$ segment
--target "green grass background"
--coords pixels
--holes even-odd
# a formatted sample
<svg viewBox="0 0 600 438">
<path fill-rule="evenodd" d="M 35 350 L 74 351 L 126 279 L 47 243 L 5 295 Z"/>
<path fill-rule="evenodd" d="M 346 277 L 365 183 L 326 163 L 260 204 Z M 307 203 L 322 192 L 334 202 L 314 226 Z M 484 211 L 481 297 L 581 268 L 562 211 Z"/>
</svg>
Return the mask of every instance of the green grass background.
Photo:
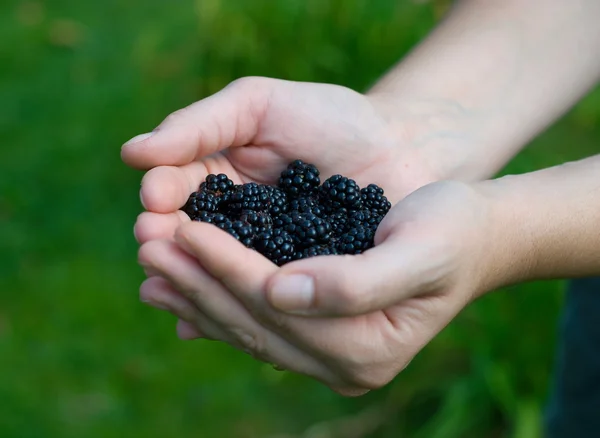
<svg viewBox="0 0 600 438">
<path fill-rule="evenodd" d="M 0 436 L 5 438 L 218 437 L 410 437 L 421 438 L 500 437 L 532 438 L 540 436 L 540 419 L 551 373 L 557 320 L 562 302 L 563 282 L 533 283 L 488 295 L 467 309 L 388 387 L 357 399 L 344 399 L 308 379 L 274 371 L 225 346 L 202 341 L 182 342 L 175 337 L 173 316 L 140 305 L 137 293 L 143 275 L 137 264 L 132 227 L 140 208 L 138 192 L 141 173 L 126 168 L 119 160 L 120 145 L 134 135 L 153 129 L 168 113 L 218 90 L 236 78 L 248 75 L 337 83 L 363 91 L 431 29 L 447 2 L 418 2 L 383 0 L 233 0 L 27 1 L 4 0 L 0 7 Z M 596 91 L 524 151 L 505 171 L 525 172 L 598 152 L 600 96 Z M 368 431 L 373 412 L 383 414 Z"/>
</svg>

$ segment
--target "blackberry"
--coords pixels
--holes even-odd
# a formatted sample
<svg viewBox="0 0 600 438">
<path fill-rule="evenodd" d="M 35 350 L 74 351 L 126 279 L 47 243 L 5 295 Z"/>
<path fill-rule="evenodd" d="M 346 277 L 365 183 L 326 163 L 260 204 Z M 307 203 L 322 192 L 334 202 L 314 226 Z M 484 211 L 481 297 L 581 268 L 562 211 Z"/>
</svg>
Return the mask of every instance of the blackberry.
<svg viewBox="0 0 600 438">
<path fill-rule="evenodd" d="M 317 246 L 312 246 L 296 252 L 293 257 L 293 260 L 299 260 L 317 256 L 330 255 L 336 255 L 340 254 L 338 250 L 335 247 L 326 245 L 319 245 Z"/>
<path fill-rule="evenodd" d="M 298 213 L 292 215 L 288 214 L 282 214 L 278 217 L 273 219 L 273 228 L 278 229 L 285 229 L 290 226 L 294 224 L 294 222 L 293 215 L 294 217 L 298 216 Z"/>
<path fill-rule="evenodd" d="M 366 187 L 365 187 L 360 191 L 362 202 L 365 208 L 377 213 L 381 216 L 385 216 L 391 208 L 391 204 L 389 200 L 384 196 L 384 190 L 380 187 L 375 184 L 370 184 Z"/>
<path fill-rule="evenodd" d="M 253 227 L 250 225 L 238 220 L 234 221 L 226 220 L 223 222 L 216 225 L 241 242 L 245 246 L 251 248 L 253 247 L 254 237 Z"/>
<path fill-rule="evenodd" d="M 255 234 L 259 234 L 266 231 L 270 229 L 272 225 L 272 217 L 268 213 L 260 212 L 256 212 L 249 210 L 243 210 L 240 216 L 240 220 L 252 226 Z"/>
<path fill-rule="evenodd" d="M 327 217 L 327 219 L 330 224 L 333 234 L 338 236 L 345 232 L 347 228 L 348 220 L 348 214 L 347 210 L 342 208 L 336 211 Z"/>
<path fill-rule="evenodd" d="M 383 218 L 378 212 L 370 210 L 361 210 L 357 211 L 349 212 L 348 219 L 347 228 L 349 229 L 363 226 L 372 230 L 375 231 Z"/>
<path fill-rule="evenodd" d="M 295 199 L 290 202 L 289 207 L 290 211 L 296 211 L 300 213 L 311 213 L 317 216 L 321 217 L 324 215 L 324 211 L 323 207 L 319 205 L 318 201 L 314 198 L 307 197 L 309 198 L 299 198 Z"/>
<path fill-rule="evenodd" d="M 247 247 L 259 251 L 280 266 L 290 261 L 331 254 L 358 254 L 372 247 L 375 233 L 381 221 L 391 208 L 391 204 L 385 196 L 382 188 L 375 184 L 370 184 L 361 190 L 355 181 L 340 174 L 334 175 L 320 185 L 320 171 L 313 165 L 296 159 L 281 173 L 277 187 L 254 183 L 236 184 L 224 174 L 209 174 L 195 192 L 191 194 L 182 209 L 193 221 L 209 223 L 227 232 Z"/>
<path fill-rule="evenodd" d="M 343 254 L 359 254 L 372 247 L 373 247 L 373 241 L 374 233 L 371 229 L 364 227 L 356 227 L 351 229 L 346 233 L 342 234 L 338 241 L 336 243 L 336 249 Z"/>
<path fill-rule="evenodd" d="M 200 185 L 200 189 L 214 194 L 222 194 L 226 193 L 230 191 L 234 188 L 234 183 L 224 174 L 209 174 L 205 179 L 205 181 Z"/>
<path fill-rule="evenodd" d="M 296 197 L 313 193 L 320 186 L 320 172 L 314 165 L 306 163 L 301 160 L 296 160 L 288 165 L 286 169 L 282 171 L 278 182 L 278 186 L 291 196 Z"/>
<path fill-rule="evenodd" d="M 203 211 L 201 211 L 192 218 L 193 221 L 205 222 L 208 223 L 213 223 L 214 216 L 215 214 L 211 212 Z"/>
<path fill-rule="evenodd" d="M 285 230 L 293 237 L 295 245 L 300 249 L 312 246 L 316 244 L 325 243 L 329 242 L 332 236 L 330 223 L 311 213 L 302 214 L 296 213 L 291 215 L 285 214 L 280 216 L 274 223 L 274 227 Z"/>
<path fill-rule="evenodd" d="M 270 191 L 266 186 L 255 183 L 247 183 L 236 188 L 228 201 L 228 205 L 230 214 L 234 214 L 239 213 L 243 210 L 262 211 L 266 210 L 269 204 Z"/>
<path fill-rule="evenodd" d="M 294 245 L 292 237 L 284 230 L 280 229 L 276 229 L 261 233 L 256 237 L 255 244 L 255 249 L 269 259 L 279 266 L 291 261 L 294 254 Z"/>
<path fill-rule="evenodd" d="M 334 211 L 340 208 L 346 208 L 349 210 L 353 210 L 360 209 L 362 203 L 360 189 L 356 182 L 351 179 L 338 174 L 339 175 L 334 175 L 327 179 L 320 188 L 320 193 L 323 204 L 330 211 Z"/>
<path fill-rule="evenodd" d="M 286 213 L 289 209 L 289 204 L 287 195 L 284 191 L 276 187 L 268 186 L 264 186 L 267 187 L 268 197 L 268 212 L 271 216 L 275 217 L 283 213 Z"/>
<path fill-rule="evenodd" d="M 186 203 L 182 208 L 182 209 L 191 219 L 195 219 L 200 212 L 216 212 L 219 205 L 219 201 L 217 197 L 213 194 L 202 191 L 198 192 L 195 192 L 191 194 Z"/>
</svg>

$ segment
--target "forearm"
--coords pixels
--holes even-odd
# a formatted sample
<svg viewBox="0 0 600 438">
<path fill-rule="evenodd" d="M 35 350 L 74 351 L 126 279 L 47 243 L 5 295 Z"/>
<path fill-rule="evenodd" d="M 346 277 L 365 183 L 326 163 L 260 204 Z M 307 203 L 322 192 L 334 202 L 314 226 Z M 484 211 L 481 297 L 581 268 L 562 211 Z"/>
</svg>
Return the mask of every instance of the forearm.
<svg viewBox="0 0 600 438">
<path fill-rule="evenodd" d="M 494 287 L 532 280 L 567 278 L 596 275 L 600 275 L 600 154 L 590 158 L 522 175 L 509 176 L 476 184 L 490 203 L 494 225 L 489 231 L 490 260 L 487 281 Z"/>
<path fill-rule="evenodd" d="M 376 84 L 367 94 L 387 106 L 389 111 L 402 107 L 401 102 L 414 101 L 422 103 L 424 123 L 433 129 L 420 127 L 412 132 L 411 140 L 444 155 L 446 168 L 441 170 L 444 177 L 471 180 L 490 178 L 533 138 L 570 108 L 600 80 L 600 2 L 596 0 L 540 0 L 522 1 L 514 0 L 498 1 L 459 0 L 446 18 L 420 45 Z M 427 106 L 436 108 L 433 117 L 428 113 Z M 399 117 L 398 130 L 407 130 Z M 438 129 L 439 135 L 431 134 Z"/>
</svg>

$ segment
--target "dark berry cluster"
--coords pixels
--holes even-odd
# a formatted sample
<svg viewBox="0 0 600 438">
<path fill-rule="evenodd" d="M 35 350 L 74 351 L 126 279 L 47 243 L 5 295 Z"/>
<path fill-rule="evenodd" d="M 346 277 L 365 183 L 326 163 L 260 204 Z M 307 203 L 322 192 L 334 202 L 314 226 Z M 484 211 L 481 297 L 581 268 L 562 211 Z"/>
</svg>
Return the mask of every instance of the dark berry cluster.
<svg viewBox="0 0 600 438">
<path fill-rule="evenodd" d="M 256 250 L 275 263 L 280 266 L 291 261 L 324 255 L 358 254 L 372 247 L 375 233 L 379 224 L 392 206 L 379 186 L 371 184 L 361 190 L 354 180 L 341 175 L 333 175 L 321 184 L 320 173 L 316 166 L 295 159 L 281 174 L 276 187 L 257 183 L 235 184 L 225 174 L 209 175 L 196 192 L 192 193 L 182 209 L 192 220 L 214 224 L 237 239 L 247 247 Z"/>
</svg>

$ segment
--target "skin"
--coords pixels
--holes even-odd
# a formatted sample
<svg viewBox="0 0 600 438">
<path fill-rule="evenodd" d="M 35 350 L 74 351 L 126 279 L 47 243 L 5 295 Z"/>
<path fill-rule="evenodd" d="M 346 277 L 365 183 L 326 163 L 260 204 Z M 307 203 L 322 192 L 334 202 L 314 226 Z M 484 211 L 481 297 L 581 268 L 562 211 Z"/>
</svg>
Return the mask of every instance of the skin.
<svg viewBox="0 0 600 438">
<path fill-rule="evenodd" d="M 600 274 L 597 231 L 600 186 L 598 157 L 529 174 L 479 182 L 494 175 L 523 146 L 585 94 L 600 78 L 600 3 L 592 1 L 471 2 L 457 2 L 450 14 L 433 33 L 365 95 L 334 85 L 297 83 L 265 78 L 244 78 L 216 94 L 171 115 L 152 133 L 131 140 L 122 149 L 122 159 L 132 167 L 148 170 L 142 181 L 141 198 L 146 210 L 138 219 L 134 232 L 141 245 L 138 259 L 149 276 L 139 289 L 143 301 L 178 315 L 178 335 L 186 340 L 199 337 L 222 341 L 267 362 L 317 379 L 343 395 L 355 396 L 387 384 L 463 307 L 482 294 L 508 284 L 535 279 Z M 191 223 L 177 210 L 208 173 L 227 173 L 237 182 L 254 181 L 272 183 L 286 163 L 297 157 L 317 165 L 325 178 L 336 172 L 351 176 L 361 185 L 373 182 L 382 186 L 395 205 L 378 229 L 375 248 L 359 256 L 329 256 L 295 262 L 280 268 L 208 224 Z"/>
</svg>

